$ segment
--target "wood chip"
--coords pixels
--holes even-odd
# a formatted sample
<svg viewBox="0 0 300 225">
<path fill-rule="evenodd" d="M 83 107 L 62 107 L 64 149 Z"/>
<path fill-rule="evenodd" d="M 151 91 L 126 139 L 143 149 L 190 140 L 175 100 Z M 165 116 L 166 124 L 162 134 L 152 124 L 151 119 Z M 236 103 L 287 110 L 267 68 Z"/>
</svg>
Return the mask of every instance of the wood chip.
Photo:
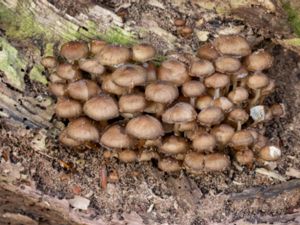
<svg viewBox="0 0 300 225">
<path fill-rule="evenodd" d="M 80 196 L 76 196 L 72 199 L 68 200 L 69 203 L 72 207 L 83 210 L 87 210 L 90 203 L 90 200 Z"/>
<path fill-rule="evenodd" d="M 288 168 L 286 172 L 286 175 L 291 177 L 300 178 L 300 170 L 293 168 Z"/>
<path fill-rule="evenodd" d="M 264 168 L 257 168 L 255 171 L 260 174 L 265 175 L 272 178 L 282 181 L 286 181 L 287 179 L 281 175 L 273 171 L 270 171 Z"/>
</svg>

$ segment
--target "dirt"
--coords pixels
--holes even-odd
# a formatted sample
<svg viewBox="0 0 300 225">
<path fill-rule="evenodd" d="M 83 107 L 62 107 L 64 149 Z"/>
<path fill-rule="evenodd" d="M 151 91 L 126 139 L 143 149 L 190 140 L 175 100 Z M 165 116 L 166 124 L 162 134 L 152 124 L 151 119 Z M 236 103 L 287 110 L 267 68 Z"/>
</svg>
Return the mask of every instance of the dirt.
<svg viewBox="0 0 300 225">
<path fill-rule="evenodd" d="M 266 168 L 276 172 L 289 180 L 294 178 L 286 176 L 286 171 L 290 168 L 300 169 L 300 66 L 299 56 L 271 42 L 272 35 L 263 36 L 264 32 L 254 29 L 240 19 L 232 17 L 224 19 L 216 17 L 201 25 L 194 24 L 203 16 L 201 11 L 195 11 L 190 15 L 168 3 L 164 4 L 165 9 L 161 9 L 148 4 L 130 3 L 126 10 L 124 20 L 128 23 L 135 21 L 143 27 L 143 19 L 147 18 L 154 21 L 162 28 L 178 38 L 176 51 L 186 50 L 192 52 L 200 45 L 195 33 L 189 38 L 182 38 L 173 24 L 174 19 L 179 17 L 187 19 L 187 24 L 195 28 L 201 28 L 210 32 L 209 39 L 221 30 L 229 26 L 242 26 L 242 33 L 246 35 L 256 50 L 263 47 L 272 53 L 275 59 L 274 65 L 267 74 L 276 81 L 277 89 L 266 101 L 267 105 L 278 102 L 286 106 L 286 116 L 270 122 L 266 124 L 266 134 L 273 143 L 279 143 L 283 152 L 282 158 L 274 164 L 267 165 L 261 162 L 256 162 L 254 168 L 244 168 L 240 171 L 237 167 L 233 166 L 227 172 L 211 173 L 205 173 L 198 176 L 193 176 L 184 172 L 168 175 L 157 169 L 156 162 L 126 164 L 120 163 L 115 159 L 108 161 L 103 159 L 103 150 L 99 146 L 77 151 L 59 144 L 57 138 L 58 132 L 57 128 L 46 130 L 29 129 L 15 124 L 5 118 L 0 120 L 0 157 L 1 163 L 8 162 L 24 167 L 20 174 L 26 175 L 26 180 L 34 180 L 36 188 L 44 194 L 63 199 L 69 199 L 79 194 L 91 200 L 89 208 L 93 211 L 85 216 L 92 220 L 101 217 L 110 221 L 116 218 L 120 221 L 124 220 L 124 216 L 135 211 L 143 220 L 144 224 L 181 224 L 192 225 L 228 222 L 243 219 L 253 222 L 263 222 L 266 215 L 273 216 L 289 214 L 300 207 L 300 193 L 299 189 L 279 196 L 266 199 L 257 198 L 253 199 L 231 200 L 229 195 L 251 188 L 260 187 L 262 188 L 281 183 L 278 179 L 274 179 L 256 172 L 255 168 Z M 121 6 L 125 2 L 89 1 L 62 1 L 48 0 L 54 5 L 72 15 L 80 12 L 88 4 L 98 4 L 113 10 Z M 35 96 L 39 93 L 46 93 L 46 87 L 26 79 L 26 96 Z M 101 175 L 103 170 L 107 170 L 107 174 L 117 174 L 117 179 L 109 179 L 105 191 L 101 186 Z M 156 47 L 162 50 L 167 43 L 162 43 L 155 39 L 155 34 L 141 40 L 153 42 Z M 61 125 L 60 121 L 54 117 L 51 123 Z"/>
</svg>

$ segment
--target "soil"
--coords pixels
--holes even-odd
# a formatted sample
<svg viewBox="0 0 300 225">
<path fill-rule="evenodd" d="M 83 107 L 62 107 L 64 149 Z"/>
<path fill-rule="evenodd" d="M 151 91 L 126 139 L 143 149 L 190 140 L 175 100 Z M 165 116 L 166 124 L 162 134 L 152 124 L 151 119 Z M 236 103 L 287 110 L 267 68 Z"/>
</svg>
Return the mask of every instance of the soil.
<svg viewBox="0 0 300 225">
<path fill-rule="evenodd" d="M 265 101 L 267 105 L 274 103 L 283 103 L 286 107 L 286 116 L 266 123 L 266 134 L 272 142 L 280 145 L 283 152 L 281 159 L 275 163 L 267 164 L 256 162 L 254 168 L 240 168 L 233 166 L 227 172 L 211 173 L 205 173 L 198 176 L 193 176 L 184 172 L 169 175 L 157 169 L 156 162 L 125 164 L 119 162 L 115 159 L 108 161 L 103 158 L 103 150 L 98 146 L 93 146 L 79 151 L 59 145 L 57 138 L 59 132 L 57 128 L 41 129 L 20 126 L 2 117 L 0 123 L 0 157 L 1 163 L 8 162 L 22 167 L 20 172 L 25 178 L 19 183 L 27 185 L 26 180 L 32 179 L 36 188 L 44 194 L 63 199 L 70 199 L 77 195 L 84 196 L 91 200 L 86 217 L 92 220 L 100 217 L 110 221 L 126 221 L 125 215 L 135 212 L 141 217 L 144 224 L 180 224 L 193 225 L 229 222 L 244 219 L 252 223 L 264 221 L 265 216 L 276 216 L 285 215 L 293 212 L 300 207 L 300 190 L 296 189 L 278 197 L 231 200 L 230 195 L 255 187 L 263 188 L 282 183 L 282 181 L 257 173 L 255 168 L 266 168 L 281 175 L 288 180 L 293 178 L 286 175 L 289 168 L 300 169 L 300 62 L 298 54 L 287 50 L 271 41 L 272 35 L 265 37 L 260 29 L 253 29 L 245 21 L 231 17 L 227 19 L 217 17 L 203 25 L 210 33 L 210 38 L 228 25 L 237 26 L 244 26 L 242 31 L 250 40 L 255 49 L 264 48 L 271 52 L 275 59 L 274 66 L 268 71 L 268 75 L 276 80 L 277 88 L 273 94 Z M 175 51 L 183 51 L 193 52 L 199 47 L 199 42 L 195 34 L 188 38 L 181 37 L 174 26 L 172 21 L 176 18 L 186 18 L 189 25 L 195 28 L 195 21 L 200 19 L 200 11 L 189 16 L 166 2 L 165 9 L 158 9 L 148 4 L 132 3 L 125 10 L 124 18 L 127 22 L 138 21 L 143 25 L 143 19 L 147 16 L 157 22 L 159 26 L 168 31 L 178 38 L 178 47 Z M 119 7 L 124 2 L 90 1 L 81 1 L 77 5 L 68 0 L 60 1 L 50 0 L 48 1 L 72 15 L 81 12 L 80 4 L 90 4 L 95 3 L 113 10 Z M 46 87 L 27 79 L 26 86 L 26 96 L 34 96 L 38 93 L 47 93 Z M 154 35 L 149 37 L 142 37 L 143 41 L 152 42 L 159 49 L 164 49 L 165 43 L 157 43 Z M 105 191 L 101 185 L 101 177 L 106 170 L 108 177 L 108 183 Z M 61 122 L 55 117 L 50 121 L 58 126 L 62 126 Z"/>
</svg>

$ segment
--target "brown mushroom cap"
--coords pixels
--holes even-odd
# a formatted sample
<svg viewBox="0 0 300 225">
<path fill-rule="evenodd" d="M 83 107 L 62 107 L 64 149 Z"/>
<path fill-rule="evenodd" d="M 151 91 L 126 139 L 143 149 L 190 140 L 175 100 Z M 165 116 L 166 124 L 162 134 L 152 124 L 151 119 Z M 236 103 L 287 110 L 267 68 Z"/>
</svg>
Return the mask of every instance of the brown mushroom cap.
<svg viewBox="0 0 300 225">
<path fill-rule="evenodd" d="M 117 103 L 115 102 L 113 98 L 108 95 L 107 95 L 101 94 L 103 95 L 96 96 L 92 98 L 85 102 L 83 109 L 84 113 L 89 117 L 97 121 L 105 121 L 119 116 L 119 112 Z"/>
<path fill-rule="evenodd" d="M 66 83 L 66 80 L 60 77 L 55 73 L 52 73 L 49 77 L 50 82 L 55 83 Z"/>
<path fill-rule="evenodd" d="M 215 39 L 214 44 L 214 45 L 218 51 L 225 55 L 240 56 L 246 56 L 250 54 L 251 53 L 251 49 L 246 39 L 238 35 L 222 35 Z"/>
<path fill-rule="evenodd" d="M 156 102 L 149 102 L 144 110 L 145 113 L 160 115 L 164 112 L 164 108 L 165 110 L 164 104 Z"/>
<path fill-rule="evenodd" d="M 106 147 L 111 148 L 116 148 L 120 149 L 125 148 L 129 148 L 132 146 L 133 142 L 133 141 L 126 133 L 124 128 L 119 125 L 114 125 L 110 127 L 102 134 L 100 141 L 100 143 Z"/>
<path fill-rule="evenodd" d="M 143 115 L 132 119 L 127 123 L 126 128 L 126 132 L 130 135 L 137 138 L 142 139 L 154 139 L 159 137 L 163 135 L 164 133 L 162 125 L 159 120 L 158 120 L 154 117 L 147 115 Z"/>
<path fill-rule="evenodd" d="M 245 64 L 246 68 L 250 71 L 261 71 L 267 69 L 271 67 L 273 62 L 273 57 L 267 52 L 263 50 L 259 50 L 255 52 L 254 52 L 245 59 Z"/>
<path fill-rule="evenodd" d="M 212 97 L 208 95 L 203 95 L 205 96 L 199 96 L 196 100 L 195 105 L 196 109 L 202 110 L 212 105 L 213 102 L 213 98 Z"/>
<path fill-rule="evenodd" d="M 240 130 L 242 131 L 237 131 L 233 136 L 230 142 L 230 144 L 234 149 L 238 149 L 247 147 L 253 144 L 254 140 L 254 139 L 250 131 L 246 130 Z"/>
<path fill-rule="evenodd" d="M 210 134 L 203 132 L 198 133 L 200 134 L 195 135 L 195 136 L 192 141 L 192 145 L 194 150 L 198 152 L 212 152 L 216 145 L 216 140 L 214 136 Z"/>
<path fill-rule="evenodd" d="M 63 98 L 64 99 L 59 99 L 55 106 L 55 111 L 56 115 L 62 118 L 72 118 L 80 116 L 82 113 L 82 107 L 80 103 L 80 102 L 71 99 Z"/>
<path fill-rule="evenodd" d="M 201 60 L 196 60 L 193 62 L 192 63 L 190 69 L 190 76 L 195 77 L 204 78 L 214 73 L 215 71 L 214 65 L 210 61 L 203 59 L 199 59 Z"/>
<path fill-rule="evenodd" d="M 157 81 L 157 82 L 147 85 L 145 91 L 145 95 L 146 99 L 152 101 L 165 104 L 171 103 L 177 98 L 179 94 L 178 90 L 176 86 L 169 82 L 163 81 Z"/>
<path fill-rule="evenodd" d="M 158 70 L 158 78 L 161 80 L 167 81 L 171 82 L 176 85 L 181 85 L 189 79 L 189 78 L 186 67 L 182 62 L 173 59 L 169 59 L 171 60 L 164 61 L 161 65 Z"/>
<path fill-rule="evenodd" d="M 197 97 L 201 95 L 205 92 L 205 87 L 202 82 L 193 80 L 185 82 L 182 86 L 182 92 L 185 97 Z"/>
<path fill-rule="evenodd" d="M 208 43 L 204 44 L 198 48 L 197 52 L 197 56 L 204 59 L 210 60 L 214 60 L 219 57 L 219 53 L 217 51 L 211 43 Z"/>
<path fill-rule="evenodd" d="M 247 90 L 248 89 L 246 89 L 242 87 L 237 87 L 236 89 L 231 91 L 228 95 L 228 98 L 235 104 L 240 104 L 244 102 L 249 99 L 249 94 Z"/>
<path fill-rule="evenodd" d="M 77 100 L 85 101 L 89 99 L 94 96 L 95 96 L 101 92 L 101 90 L 97 84 L 96 82 L 90 80 L 82 79 L 69 84 L 67 88 L 67 91 L 70 97 Z"/>
<path fill-rule="evenodd" d="M 123 150 L 118 153 L 118 159 L 123 162 L 128 163 L 137 161 L 138 157 L 137 153 L 135 151 L 128 149 L 124 150 Z"/>
<path fill-rule="evenodd" d="M 103 47 L 107 45 L 108 44 L 104 41 L 100 40 L 93 40 L 91 41 L 90 42 L 90 52 L 94 55 L 98 54 L 103 48 Z"/>
<path fill-rule="evenodd" d="M 248 121 L 249 117 L 249 115 L 245 110 L 240 108 L 237 108 L 233 110 L 228 114 L 228 117 L 227 117 L 229 121 L 232 121 L 236 123 L 239 122 L 242 124 L 243 124 Z"/>
<path fill-rule="evenodd" d="M 285 106 L 282 104 L 273 104 L 272 106 L 271 104 L 270 110 L 272 114 L 272 116 L 279 117 L 281 117 L 285 115 Z"/>
<path fill-rule="evenodd" d="M 158 168 L 165 172 L 172 173 L 170 172 L 175 172 L 181 170 L 181 167 L 178 161 L 179 160 L 177 160 L 170 158 L 163 158 L 165 159 L 160 159 L 158 163 Z"/>
<path fill-rule="evenodd" d="M 56 74 L 62 78 L 68 80 L 72 80 L 81 78 L 80 77 L 80 71 L 77 69 L 72 64 L 66 63 L 61 63 L 63 64 L 59 64 L 56 69 Z"/>
<path fill-rule="evenodd" d="M 123 87 L 132 88 L 136 86 L 143 86 L 146 82 L 147 78 L 147 74 L 145 69 L 143 67 L 136 65 L 131 64 L 127 64 L 120 67 L 112 73 L 112 78 L 114 82 L 118 85 Z"/>
<path fill-rule="evenodd" d="M 184 153 L 187 151 L 188 145 L 188 144 L 184 138 L 172 135 L 164 139 L 162 144 L 159 149 L 162 153 L 171 155 L 176 154 Z"/>
<path fill-rule="evenodd" d="M 80 146 L 83 143 L 79 141 L 71 138 L 67 135 L 67 129 L 65 129 L 60 133 L 59 137 L 59 141 L 63 144 L 67 146 L 74 147 Z"/>
<path fill-rule="evenodd" d="M 218 98 L 217 98 L 213 100 L 212 105 L 220 108 L 226 113 L 231 111 L 234 105 L 233 104 L 228 98 L 224 97 L 220 97 Z"/>
<path fill-rule="evenodd" d="M 60 55 L 67 59 L 67 60 L 72 61 L 78 60 L 87 56 L 89 51 L 88 45 L 84 42 L 75 41 L 71 41 L 62 45 L 60 52 Z"/>
<path fill-rule="evenodd" d="M 260 134 L 258 134 L 257 138 L 254 143 L 253 148 L 254 151 L 258 151 L 267 145 L 269 140 L 268 139 L 268 138 Z"/>
<path fill-rule="evenodd" d="M 281 156 L 281 150 L 277 147 L 273 145 L 268 145 L 264 147 L 259 151 L 259 157 L 264 160 L 269 161 L 274 161 L 278 160 Z"/>
<path fill-rule="evenodd" d="M 141 161 L 151 161 L 149 160 L 154 159 L 159 160 L 160 158 L 159 154 L 155 151 L 153 151 L 143 150 L 138 157 L 138 160 Z"/>
<path fill-rule="evenodd" d="M 99 139 L 99 133 L 97 129 L 92 122 L 92 121 L 84 117 L 80 117 L 72 121 L 68 124 L 67 131 L 67 135 L 71 138 L 77 141 L 83 141 L 81 142 L 89 141 L 93 141 L 97 142 Z"/>
<path fill-rule="evenodd" d="M 221 124 L 221 125 L 213 127 L 211 131 L 211 134 L 215 136 L 217 143 L 218 143 L 222 146 L 223 146 L 227 145 L 230 141 L 235 132 L 234 128 L 226 124 Z"/>
<path fill-rule="evenodd" d="M 65 95 L 66 93 L 66 85 L 61 83 L 50 83 L 48 86 L 50 92 L 56 96 L 57 97 L 61 97 Z"/>
<path fill-rule="evenodd" d="M 100 63 L 101 64 L 107 66 L 112 66 L 122 64 L 127 62 L 130 58 L 131 54 L 130 55 L 130 51 L 128 48 L 119 46 L 111 45 L 105 45 L 98 54 L 97 53 L 95 57 Z"/>
<path fill-rule="evenodd" d="M 215 60 L 215 66 L 217 71 L 223 73 L 232 73 L 239 70 L 241 66 L 241 62 L 237 59 L 232 57 L 227 56 L 223 56 L 218 58 Z"/>
<path fill-rule="evenodd" d="M 268 86 L 269 82 L 269 78 L 264 74 L 260 72 L 258 72 L 249 77 L 247 81 L 247 86 L 250 88 L 255 90 L 264 88 Z"/>
<path fill-rule="evenodd" d="M 235 158 L 237 162 L 241 165 L 252 165 L 252 164 L 254 160 L 254 155 L 252 151 L 248 149 L 245 150 L 236 152 L 235 154 Z"/>
<path fill-rule="evenodd" d="M 143 67 L 146 69 L 147 75 L 147 82 L 152 82 L 157 80 L 157 78 L 156 67 L 154 63 L 150 62 L 146 63 L 143 63 Z"/>
<path fill-rule="evenodd" d="M 193 106 L 188 103 L 182 102 L 178 102 L 180 103 L 177 103 L 173 106 L 165 111 L 162 116 L 162 120 L 163 122 L 171 124 L 176 123 L 187 122 L 195 120 L 197 116 L 197 114 Z"/>
<path fill-rule="evenodd" d="M 262 96 L 266 96 L 273 92 L 274 91 L 276 86 L 275 81 L 274 79 L 269 79 L 269 84 L 265 87 L 262 89 Z"/>
<path fill-rule="evenodd" d="M 223 88 L 227 86 L 230 82 L 229 76 L 225 75 L 225 74 L 216 73 L 206 78 L 204 82 L 206 87 L 211 88 L 215 88 L 213 89 L 219 88 Z"/>
<path fill-rule="evenodd" d="M 81 59 L 83 60 L 79 60 L 79 68 L 82 70 L 92 74 L 101 74 L 103 73 L 105 69 L 97 60 L 93 59 Z"/>
<path fill-rule="evenodd" d="M 204 109 L 199 113 L 197 118 L 201 125 L 207 126 L 210 127 L 210 126 L 219 124 L 224 118 L 224 114 L 221 108 L 213 106 L 211 106 Z"/>
<path fill-rule="evenodd" d="M 57 65 L 57 59 L 56 61 L 55 57 L 51 56 L 45 56 L 47 57 L 43 57 L 41 61 L 41 64 L 46 68 L 47 68 L 51 69 L 56 67 Z"/>
<path fill-rule="evenodd" d="M 184 166 L 188 168 L 188 169 L 197 170 L 203 170 L 204 168 L 204 160 L 205 156 L 202 154 L 194 152 L 190 152 L 188 153 L 187 153 L 184 159 Z"/>
<path fill-rule="evenodd" d="M 137 44 L 132 47 L 132 58 L 134 61 L 141 62 L 145 62 L 151 60 L 155 56 L 156 52 L 155 48 L 151 45 L 147 44 Z"/>
<path fill-rule="evenodd" d="M 119 102 L 119 106 L 120 112 L 125 113 L 132 113 L 141 112 L 145 109 L 146 105 L 146 101 L 144 96 L 141 94 L 128 94 L 120 97 Z"/>
<path fill-rule="evenodd" d="M 204 168 L 208 171 L 223 171 L 227 169 L 230 165 L 230 160 L 228 156 L 224 154 L 218 153 L 213 153 L 211 154 L 205 155 L 204 162 Z"/>
<path fill-rule="evenodd" d="M 126 93 L 127 91 L 125 87 L 122 87 L 114 83 L 111 75 L 109 74 L 107 75 L 101 75 L 102 84 L 101 85 L 102 90 L 112 94 L 118 95 L 122 95 Z"/>
</svg>

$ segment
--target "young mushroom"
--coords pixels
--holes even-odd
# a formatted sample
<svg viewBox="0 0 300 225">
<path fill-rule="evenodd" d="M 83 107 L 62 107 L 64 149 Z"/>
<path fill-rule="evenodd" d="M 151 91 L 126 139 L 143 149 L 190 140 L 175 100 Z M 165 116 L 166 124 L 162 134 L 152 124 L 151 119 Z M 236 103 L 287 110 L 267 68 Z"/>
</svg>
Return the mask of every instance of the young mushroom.
<svg viewBox="0 0 300 225">
<path fill-rule="evenodd" d="M 101 88 L 102 90 L 111 94 L 118 95 L 122 95 L 127 93 L 127 89 L 124 87 L 122 87 L 113 82 L 112 76 L 109 74 L 104 74 L 106 75 L 102 75 L 100 80 L 102 81 L 101 84 Z"/>
<path fill-rule="evenodd" d="M 228 55 L 240 57 L 246 56 L 250 54 L 251 53 L 251 49 L 246 39 L 238 35 L 222 35 L 215 39 L 213 44 L 218 51 L 224 55 Z"/>
<path fill-rule="evenodd" d="M 237 109 L 232 110 L 228 115 L 227 119 L 232 122 L 236 124 L 237 130 L 237 131 L 241 130 L 243 124 L 247 122 L 249 118 L 249 116 L 247 112 L 243 109 L 239 108 L 235 108 Z"/>
<path fill-rule="evenodd" d="M 214 90 L 214 98 L 219 98 L 221 95 L 221 89 L 222 89 L 226 87 L 230 84 L 230 80 L 228 76 L 224 74 L 216 73 L 208 77 L 204 80 L 204 83 L 207 88 L 213 88 Z"/>
<path fill-rule="evenodd" d="M 243 165 L 252 166 L 252 165 L 254 161 L 254 156 L 253 152 L 249 149 L 246 149 L 241 151 L 235 152 L 235 158 L 237 162 L 241 165 Z"/>
<path fill-rule="evenodd" d="M 269 83 L 269 79 L 264 73 L 258 72 L 248 78 L 247 85 L 249 88 L 255 91 L 255 97 L 251 100 L 250 105 L 250 106 L 254 106 L 259 100 L 259 99 L 261 96 L 261 90 L 266 87 L 267 87 Z"/>
<path fill-rule="evenodd" d="M 82 107 L 81 103 L 75 100 L 70 99 L 66 98 L 59 98 L 55 106 L 55 112 L 58 117 L 65 118 L 72 118 L 79 117 L 82 113 Z"/>
<path fill-rule="evenodd" d="M 190 104 L 194 106 L 195 105 L 196 97 L 200 96 L 201 95 L 205 92 L 205 87 L 202 82 L 193 80 L 185 82 L 182 86 L 182 94 L 186 97 L 190 98 Z"/>
<path fill-rule="evenodd" d="M 190 70 L 189 72 L 190 76 L 200 78 L 200 80 L 202 80 L 206 77 L 209 76 L 215 72 L 215 69 L 213 63 L 207 60 L 203 59 L 199 59 L 197 60 L 193 60 L 192 64 L 191 62 Z"/>
<path fill-rule="evenodd" d="M 59 141 L 64 145 L 71 147 L 77 147 L 83 144 L 79 141 L 75 139 L 69 137 L 67 133 L 67 129 L 65 129 L 60 133 L 59 137 Z"/>
<path fill-rule="evenodd" d="M 90 80 L 84 79 L 70 83 L 67 87 L 67 92 L 70 97 L 74 99 L 82 101 L 86 101 L 92 97 L 96 96 L 97 95 L 101 92 L 101 90 L 97 84 L 96 82 Z"/>
<path fill-rule="evenodd" d="M 162 158 L 164 159 L 160 159 L 158 163 L 158 168 L 165 172 L 170 173 L 179 171 L 182 168 L 181 165 L 180 165 L 178 160 L 171 158 Z"/>
<path fill-rule="evenodd" d="M 208 133 L 204 132 L 198 132 L 192 139 L 192 145 L 193 149 L 197 152 L 213 152 L 214 149 L 216 145 L 216 138 L 212 135 Z"/>
<path fill-rule="evenodd" d="M 100 139 L 100 144 L 106 147 L 106 148 L 115 149 L 121 149 L 128 148 L 132 147 L 133 143 L 133 139 L 128 135 L 123 127 L 119 125 L 114 125 L 105 130 Z"/>
<path fill-rule="evenodd" d="M 202 110 L 210 106 L 212 106 L 213 102 L 213 98 L 211 96 L 207 95 L 202 95 L 204 96 L 199 96 L 196 100 L 195 104 L 195 108 L 199 110 Z"/>
<path fill-rule="evenodd" d="M 238 150 L 244 149 L 252 145 L 254 141 L 254 139 L 250 131 L 248 130 L 239 130 L 241 131 L 237 131 L 232 137 L 230 142 L 230 146 L 235 149 Z"/>
<path fill-rule="evenodd" d="M 245 59 L 245 65 L 248 71 L 262 71 L 271 67 L 273 63 L 273 58 L 270 54 L 263 50 L 259 50 L 255 52 L 254 52 Z"/>
<path fill-rule="evenodd" d="M 123 162 L 125 163 L 129 163 L 137 161 L 138 157 L 137 153 L 133 150 L 128 149 L 124 150 L 123 150 L 119 152 L 118 153 L 118 159 Z"/>
<path fill-rule="evenodd" d="M 100 63 L 101 64 L 105 66 L 115 66 L 126 63 L 130 58 L 131 56 L 130 51 L 128 48 L 119 46 L 111 45 L 105 45 L 98 54 L 95 55 L 95 59 L 97 59 Z"/>
<path fill-rule="evenodd" d="M 137 44 L 132 47 L 132 59 L 135 61 L 144 63 L 143 62 L 149 61 L 155 57 L 156 52 L 155 48 L 151 45 L 147 44 Z"/>
<path fill-rule="evenodd" d="M 191 152 L 187 153 L 184 159 L 184 163 L 183 161 L 184 166 L 189 172 L 194 173 L 198 173 L 204 169 L 204 162 L 205 156 L 202 154 L 194 152 Z"/>
<path fill-rule="evenodd" d="M 231 73 L 235 72 L 239 70 L 241 66 L 241 62 L 237 59 L 232 57 L 227 56 L 223 56 L 218 58 L 215 60 L 215 65 L 216 71 L 223 73 Z"/>
<path fill-rule="evenodd" d="M 151 83 L 146 86 L 145 92 L 145 96 L 147 100 L 159 103 L 165 104 L 169 104 L 173 102 L 179 95 L 179 94 L 178 90 L 176 86 L 170 82 L 162 81 L 156 81 L 158 82 Z"/>
<path fill-rule="evenodd" d="M 99 75 L 103 74 L 104 70 L 105 70 L 104 66 L 101 65 L 97 60 L 93 59 L 80 59 L 78 63 L 80 69 L 91 74 L 92 78 L 92 80 L 96 80 Z"/>
<path fill-rule="evenodd" d="M 122 95 L 119 100 L 118 104 L 119 106 L 119 110 L 122 115 L 123 116 L 131 118 L 136 115 L 142 113 L 146 106 L 146 101 L 144 95 L 140 94 L 128 94 L 126 95 Z"/>
<path fill-rule="evenodd" d="M 70 80 L 72 81 L 77 80 L 81 78 L 81 74 L 79 70 L 74 66 L 72 64 L 66 63 L 61 63 L 63 64 L 59 64 L 56 69 L 56 74 L 60 77 L 66 80 Z"/>
<path fill-rule="evenodd" d="M 107 44 L 105 41 L 99 40 L 91 40 L 89 44 L 90 46 L 90 52 L 94 55 L 98 54 L 99 53 L 100 53 L 104 46 L 108 45 Z"/>
<path fill-rule="evenodd" d="M 66 95 L 66 84 L 60 83 L 49 83 L 48 87 L 49 91 L 57 97 L 61 97 Z"/>
<path fill-rule="evenodd" d="M 88 54 L 89 50 L 88 45 L 84 42 L 75 41 L 71 41 L 62 45 L 61 49 L 60 50 L 60 55 L 67 59 L 69 62 L 73 62 L 82 58 L 85 58 Z"/>
<path fill-rule="evenodd" d="M 259 153 L 259 157 L 264 160 L 267 161 L 274 161 L 278 160 L 281 156 L 281 150 L 277 147 L 273 145 L 268 145 L 260 149 Z"/>
<path fill-rule="evenodd" d="M 46 68 L 50 70 L 53 70 L 57 65 L 57 59 L 56 61 L 55 57 L 51 56 L 45 56 L 47 57 L 43 57 L 41 60 L 41 64 Z"/>
<path fill-rule="evenodd" d="M 211 127 L 211 126 L 220 124 L 223 120 L 224 118 L 224 114 L 221 108 L 213 106 L 211 106 L 204 109 L 199 113 L 197 118 L 200 124 L 207 127 Z"/>
<path fill-rule="evenodd" d="M 210 133 L 215 136 L 216 140 L 218 145 L 222 148 L 227 145 L 230 141 L 235 132 L 233 127 L 229 126 L 231 125 L 224 124 L 220 124 L 220 125 L 213 127 Z"/>
<path fill-rule="evenodd" d="M 77 141 L 84 142 L 98 142 L 99 138 L 99 132 L 96 127 L 93 123 L 92 121 L 85 117 L 80 117 L 76 119 L 71 121 L 68 125 L 66 129 L 67 129 L 67 136 Z"/>
<path fill-rule="evenodd" d="M 222 97 L 224 96 L 217 98 L 212 101 L 212 105 L 220 108 L 226 113 L 230 112 L 233 108 L 234 104 L 226 97 Z"/>
<path fill-rule="evenodd" d="M 228 94 L 228 98 L 235 104 L 239 106 L 240 105 L 248 100 L 249 96 L 249 94 L 247 90 L 248 89 L 246 89 L 242 87 L 237 87 Z"/>
<path fill-rule="evenodd" d="M 210 153 L 212 154 L 205 155 L 204 160 L 204 169 L 207 171 L 223 171 L 227 169 L 230 165 L 230 160 L 228 156 L 224 154 L 218 153 Z"/>
<path fill-rule="evenodd" d="M 218 52 L 211 43 L 208 43 L 204 44 L 198 48 L 197 52 L 197 56 L 200 58 L 201 58 L 213 61 L 214 60 L 218 58 L 219 57 L 219 53 Z"/>
<path fill-rule="evenodd" d="M 172 135 L 164 139 L 162 144 L 159 148 L 159 151 L 167 155 L 174 155 L 181 154 L 185 153 L 188 149 L 188 144 L 184 138 Z"/>
</svg>

